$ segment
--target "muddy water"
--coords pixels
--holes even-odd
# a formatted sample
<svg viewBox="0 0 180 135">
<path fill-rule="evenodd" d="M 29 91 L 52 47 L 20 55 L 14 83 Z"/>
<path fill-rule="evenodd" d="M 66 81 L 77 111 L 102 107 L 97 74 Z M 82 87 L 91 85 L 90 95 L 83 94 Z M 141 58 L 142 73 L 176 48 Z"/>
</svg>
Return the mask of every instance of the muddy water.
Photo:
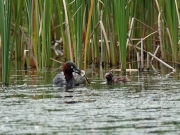
<svg viewBox="0 0 180 135">
<path fill-rule="evenodd" d="M 180 81 L 174 77 L 166 77 L 165 75 L 155 74 L 147 74 L 145 73 L 141 74 L 135 73 L 130 76 L 132 82 L 127 84 L 113 85 L 106 85 L 105 80 L 96 78 L 90 78 L 91 84 L 92 85 L 81 88 L 77 87 L 73 89 L 67 90 L 63 88 L 53 88 L 50 83 L 54 76 L 51 72 L 46 70 L 47 74 L 39 75 L 35 72 L 30 71 L 17 75 L 15 71 L 11 78 L 11 85 L 8 87 L 4 87 L 0 88 L 0 134 L 20 134 L 33 133 L 41 134 L 39 133 L 52 134 L 103 134 L 150 134 L 180 134 Z"/>
</svg>

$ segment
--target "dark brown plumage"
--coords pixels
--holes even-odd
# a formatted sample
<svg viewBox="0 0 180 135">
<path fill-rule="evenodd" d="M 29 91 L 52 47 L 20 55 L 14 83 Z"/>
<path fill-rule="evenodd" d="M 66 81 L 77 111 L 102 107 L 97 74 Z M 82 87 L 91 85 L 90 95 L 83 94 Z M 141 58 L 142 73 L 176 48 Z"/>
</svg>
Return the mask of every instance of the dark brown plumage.
<svg viewBox="0 0 180 135">
<path fill-rule="evenodd" d="M 105 74 L 105 77 L 107 81 L 107 84 L 119 84 L 129 82 L 131 81 L 128 77 L 124 76 L 126 77 L 120 76 L 116 76 L 114 77 L 112 73 L 113 72 L 109 72 Z"/>
</svg>

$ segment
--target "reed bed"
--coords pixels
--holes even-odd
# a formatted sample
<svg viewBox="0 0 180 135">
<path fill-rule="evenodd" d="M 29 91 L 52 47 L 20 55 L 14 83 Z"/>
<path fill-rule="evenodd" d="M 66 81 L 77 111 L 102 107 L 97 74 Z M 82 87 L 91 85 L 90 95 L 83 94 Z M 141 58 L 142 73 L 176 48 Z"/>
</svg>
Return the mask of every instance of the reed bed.
<svg viewBox="0 0 180 135">
<path fill-rule="evenodd" d="M 74 62 L 81 68 L 87 69 L 90 65 L 105 66 L 109 67 L 114 66 L 120 68 L 122 72 L 130 69 L 135 69 L 142 68 L 140 70 L 149 69 L 149 57 L 155 57 L 158 61 L 169 62 L 179 64 L 179 58 L 180 52 L 179 39 L 178 35 L 180 26 L 179 15 L 180 2 L 176 0 L 140 0 L 136 1 L 130 0 L 92 0 L 90 1 L 78 0 L 0 0 L 0 10 L 1 21 L 0 26 L 2 58 L 1 62 L 2 72 L 2 76 L 1 74 L 3 84 L 9 84 L 9 72 L 12 62 L 16 62 L 16 69 L 21 69 L 25 67 L 30 68 L 42 69 L 46 68 L 57 67 L 60 65 L 55 61 L 65 62 L 64 61 L 69 60 Z M 152 60 L 151 64 L 156 60 Z"/>
</svg>

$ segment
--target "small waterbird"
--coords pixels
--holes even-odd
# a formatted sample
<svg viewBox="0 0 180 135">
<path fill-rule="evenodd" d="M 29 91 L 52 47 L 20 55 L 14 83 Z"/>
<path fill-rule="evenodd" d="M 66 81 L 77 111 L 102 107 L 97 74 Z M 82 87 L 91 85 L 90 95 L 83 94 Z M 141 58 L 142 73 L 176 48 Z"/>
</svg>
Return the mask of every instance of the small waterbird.
<svg viewBox="0 0 180 135">
<path fill-rule="evenodd" d="M 85 73 L 83 70 L 78 69 L 76 65 L 74 65 L 76 64 L 70 61 L 68 61 L 64 63 L 63 67 L 62 72 L 61 72 L 55 76 L 55 78 L 53 80 L 53 86 L 58 87 L 66 87 L 71 88 L 75 86 L 78 86 L 85 85 L 86 79 L 88 83 L 89 83 L 88 79 L 86 78 Z"/>
<path fill-rule="evenodd" d="M 111 71 L 110 71 L 106 73 L 105 76 L 107 83 L 108 84 L 119 84 L 129 82 L 131 81 L 128 77 L 124 76 L 126 77 L 120 76 L 116 76 L 114 77 Z"/>
</svg>

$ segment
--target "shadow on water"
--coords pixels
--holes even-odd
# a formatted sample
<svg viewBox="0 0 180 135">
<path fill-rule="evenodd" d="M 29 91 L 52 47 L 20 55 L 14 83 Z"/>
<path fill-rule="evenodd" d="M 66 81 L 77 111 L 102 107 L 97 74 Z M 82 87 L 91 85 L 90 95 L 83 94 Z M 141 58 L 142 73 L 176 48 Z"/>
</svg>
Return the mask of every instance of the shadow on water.
<svg viewBox="0 0 180 135">
<path fill-rule="evenodd" d="M 179 134 L 180 132 L 179 128 L 180 124 L 179 114 L 180 110 L 180 89 L 179 72 L 173 76 L 167 77 L 158 73 L 154 74 L 153 72 L 149 74 L 145 73 L 133 73 L 129 76 L 132 81 L 126 84 L 106 85 L 105 80 L 90 76 L 89 77 L 92 85 L 84 87 L 76 87 L 72 89 L 58 88 L 53 88 L 51 85 L 51 81 L 55 74 L 56 69 L 52 69 L 39 74 L 35 71 L 21 72 L 21 75 L 12 74 L 11 79 L 11 85 L 8 87 L 2 87 L 0 90 L 0 131 L 4 134 L 18 134 L 35 133 L 39 134 L 44 133 L 54 134 L 58 133 L 71 134 L 120 134 Z"/>
</svg>

